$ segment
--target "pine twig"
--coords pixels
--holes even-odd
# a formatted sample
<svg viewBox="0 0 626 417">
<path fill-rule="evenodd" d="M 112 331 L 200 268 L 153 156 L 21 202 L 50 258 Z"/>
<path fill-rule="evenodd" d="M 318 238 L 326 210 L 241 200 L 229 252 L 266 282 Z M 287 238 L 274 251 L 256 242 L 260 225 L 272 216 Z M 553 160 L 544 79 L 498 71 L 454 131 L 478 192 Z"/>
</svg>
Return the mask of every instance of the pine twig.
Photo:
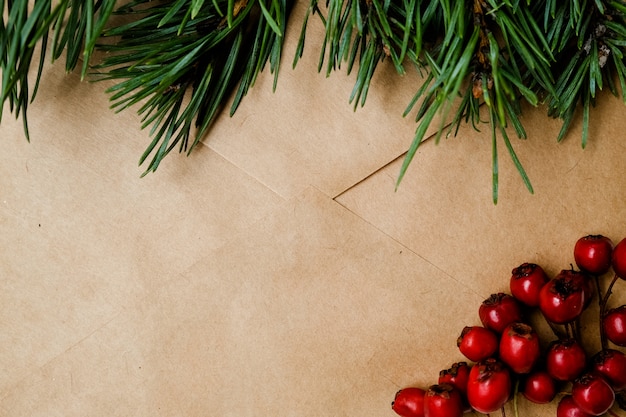
<svg viewBox="0 0 626 417">
<path fill-rule="evenodd" d="M 129 23 L 106 29 L 104 38 L 114 38 L 118 41 L 98 45 L 110 55 L 94 69 L 100 72 L 99 79 L 116 80 L 116 84 L 108 89 L 117 112 L 142 103 L 138 111 L 142 118 L 142 129 L 150 126 L 153 139 L 140 159 L 139 164 L 149 163 L 143 175 L 156 170 L 164 157 L 178 146 L 179 152 L 191 152 L 208 130 L 233 91 L 234 101 L 230 111 L 232 115 L 267 63 L 274 74 L 274 89 L 276 85 L 288 14 L 293 1 L 281 0 L 218 0 L 198 6 L 197 0 L 177 0 L 174 4 L 158 6 L 151 5 L 149 0 L 136 0 L 116 12 L 120 14 L 136 13 L 136 18 Z"/>
<path fill-rule="evenodd" d="M 35 99 L 43 71 L 49 41 L 51 40 L 52 61 L 59 58 L 66 51 L 66 69 L 69 73 L 76 68 L 82 57 L 83 63 L 81 72 L 83 76 L 87 73 L 88 63 L 95 48 L 95 41 L 100 35 L 114 8 L 115 0 L 100 0 L 95 3 L 91 0 L 62 0 L 53 6 L 51 0 L 36 0 L 32 3 L 25 1 L 7 1 L 1 0 L 0 7 L 3 17 L 0 27 L 0 67 L 2 74 L 2 80 L 0 106 L 0 122 L 2 118 L 2 109 L 5 102 L 9 102 L 9 109 L 18 117 L 22 117 L 26 139 L 30 139 L 28 124 L 28 106 Z M 31 67 L 37 63 L 34 87 L 30 88 L 29 74 Z M 6 21 L 3 14 L 7 15 Z"/>
</svg>

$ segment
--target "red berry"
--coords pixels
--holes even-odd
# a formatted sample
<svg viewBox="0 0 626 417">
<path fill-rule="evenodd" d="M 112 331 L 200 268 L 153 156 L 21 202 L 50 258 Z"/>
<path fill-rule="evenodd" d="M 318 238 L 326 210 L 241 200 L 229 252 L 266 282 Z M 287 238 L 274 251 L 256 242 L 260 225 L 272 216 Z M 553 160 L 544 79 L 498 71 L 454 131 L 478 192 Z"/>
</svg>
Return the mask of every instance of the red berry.
<svg viewBox="0 0 626 417">
<path fill-rule="evenodd" d="M 539 265 L 532 263 L 524 263 L 512 270 L 512 275 L 510 279 L 510 286 L 511 294 L 518 300 L 528 306 L 535 307 L 539 305 L 539 293 L 544 284 L 549 280 L 545 272 Z"/>
<path fill-rule="evenodd" d="M 470 372 L 467 389 L 467 396 L 470 406 L 475 410 L 486 415 L 502 408 L 510 397 L 512 388 L 511 377 L 508 369 L 503 363 L 495 359 L 491 358 L 474 365 Z"/>
<path fill-rule="evenodd" d="M 626 346 L 626 304 L 610 310 L 606 312 L 602 320 L 602 325 L 608 339 L 613 343 L 619 346 Z"/>
<path fill-rule="evenodd" d="M 623 279 L 626 279 L 626 238 L 624 238 L 614 247 L 612 257 L 612 267 L 616 275 Z"/>
<path fill-rule="evenodd" d="M 557 408 L 556 417 L 592 417 L 592 415 L 582 410 L 574 401 L 572 395 L 565 395 L 559 402 Z"/>
<path fill-rule="evenodd" d="M 613 405 L 615 401 L 615 394 L 609 383 L 601 375 L 590 373 L 586 373 L 574 381 L 572 388 L 572 396 L 575 403 L 584 411 L 592 415 L 598 416 L 607 412 Z"/>
<path fill-rule="evenodd" d="M 510 324 L 503 332 L 500 340 L 499 351 L 500 359 L 512 369 L 516 374 L 525 374 L 530 372 L 534 367 L 540 357 L 540 348 L 539 339 L 537 334 L 530 325 L 518 322 Z"/>
<path fill-rule="evenodd" d="M 466 397 L 468 379 L 471 368 L 466 362 L 456 362 L 448 369 L 440 371 L 438 381 L 439 384 L 447 383 L 453 385 L 459 390 L 463 397 Z"/>
<path fill-rule="evenodd" d="M 480 326 L 465 326 L 457 340 L 457 345 L 461 353 L 471 361 L 477 362 L 493 356 L 498 349 L 498 336 L 492 331 Z"/>
<path fill-rule="evenodd" d="M 591 287 L 587 279 L 577 272 L 570 270 L 563 270 L 558 275 L 543 286 L 540 292 L 540 298 L 539 307 L 546 319 L 554 323 L 561 324 L 569 323 L 579 317 L 591 299 Z"/>
<path fill-rule="evenodd" d="M 572 381 L 582 373 L 586 366 L 586 353 L 580 344 L 573 339 L 565 339 L 552 342 L 548 348 L 546 355 L 546 370 L 553 378 L 559 381 Z"/>
<path fill-rule="evenodd" d="M 575 262 L 580 269 L 594 275 L 602 275 L 606 273 L 611 266 L 613 245 L 610 239 L 601 235 L 589 235 L 579 239 L 575 244 L 574 253 Z"/>
<path fill-rule="evenodd" d="M 593 356 L 591 362 L 593 370 L 603 376 L 611 386 L 615 392 L 619 392 L 626 389 L 626 354 L 620 351 L 612 349 L 605 349 Z"/>
<path fill-rule="evenodd" d="M 522 321 L 522 314 L 519 302 L 511 295 L 503 293 L 492 294 L 492 295 L 481 303 L 479 310 L 479 317 L 484 327 L 500 334 L 510 323 Z"/>
<path fill-rule="evenodd" d="M 439 384 L 430 386 L 425 395 L 424 400 L 424 417 L 461 417 L 464 411 L 464 407 L 461 395 L 459 391 L 455 387 L 450 384 Z"/>
<path fill-rule="evenodd" d="M 391 404 L 392 410 L 401 417 L 424 417 L 424 404 L 425 390 L 413 387 L 410 387 L 399 390 L 396 394 L 394 400 Z"/>
<path fill-rule="evenodd" d="M 545 404 L 551 402 L 556 395 L 556 384 L 553 378 L 545 371 L 537 371 L 528 375 L 525 380 L 522 391 L 523 394 L 529 401 L 540 404 Z"/>
</svg>

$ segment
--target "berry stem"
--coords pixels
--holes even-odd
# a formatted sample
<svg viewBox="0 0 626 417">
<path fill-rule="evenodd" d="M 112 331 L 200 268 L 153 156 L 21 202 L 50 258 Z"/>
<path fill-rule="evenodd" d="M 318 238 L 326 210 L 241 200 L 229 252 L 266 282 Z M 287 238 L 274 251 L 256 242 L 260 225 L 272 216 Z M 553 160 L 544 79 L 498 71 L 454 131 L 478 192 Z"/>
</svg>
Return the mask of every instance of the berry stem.
<svg viewBox="0 0 626 417">
<path fill-rule="evenodd" d="M 580 326 L 580 317 L 577 317 L 575 320 L 564 324 L 563 326 L 565 330 L 565 334 L 568 339 L 572 339 L 581 344 L 579 328 Z"/>
<path fill-rule="evenodd" d="M 582 339 L 580 329 L 581 325 L 581 321 L 580 317 L 581 316 L 577 317 L 575 321 L 571 324 L 575 340 L 580 344 L 582 345 Z"/>
<path fill-rule="evenodd" d="M 622 391 L 618 393 L 616 393 L 616 403 L 620 409 L 626 411 L 626 392 Z"/>
<path fill-rule="evenodd" d="M 560 330 L 555 324 L 545 317 L 545 315 L 543 316 L 546 322 L 551 329 L 557 339 L 561 340 L 567 337 L 563 335 Z"/>
<path fill-rule="evenodd" d="M 619 278 L 617 274 L 615 274 L 607 289 L 606 293 L 602 296 L 598 277 L 596 277 L 596 281 L 598 289 L 599 303 L 599 328 L 600 332 L 601 344 L 603 350 L 608 348 L 608 344 L 607 339 L 602 322 L 606 311 L 606 307 L 608 303 L 609 298 L 612 293 L 612 289 L 616 282 Z"/>
<path fill-rule="evenodd" d="M 594 279 L 598 296 L 599 310 L 599 328 L 601 343 L 602 350 L 606 349 L 607 344 L 605 332 L 603 328 L 602 322 L 604 314 L 605 307 L 603 307 L 605 297 L 602 293 L 599 276 L 594 275 Z"/>
<path fill-rule="evenodd" d="M 519 417 L 518 403 L 519 383 L 520 383 L 518 378 L 515 383 L 513 397 L 513 401 L 514 417 Z"/>
<path fill-rule="evenodd" d="M 571 323 L 565 323 L 564 326 L 567 339 L 568 338 L 574 338 L 572 333 Z"/>
</svg>

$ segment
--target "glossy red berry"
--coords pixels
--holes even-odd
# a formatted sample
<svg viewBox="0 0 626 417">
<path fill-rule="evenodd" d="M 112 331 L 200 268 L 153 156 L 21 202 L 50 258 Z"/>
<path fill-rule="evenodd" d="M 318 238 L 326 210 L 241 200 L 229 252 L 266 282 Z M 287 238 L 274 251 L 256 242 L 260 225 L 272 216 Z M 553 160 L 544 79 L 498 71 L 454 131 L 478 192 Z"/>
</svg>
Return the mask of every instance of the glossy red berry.
<svg viewBox="0 0 626 417">
<path fill-rule="evenodd" d="M 522 321 L 522 314 L 521 307 L 518 301 L 511 295 L 503 293 L 497 293 L 492 295 L 481 303 L 479 310 L 479 318 L 484 327 L 500 334 L 510 323 Z"/>
<path fill-rule="evenodd" d="M 623 279 L 626 279 L 626 238 L 624 238 L 614 247 L 612 255 L 612 267 L 616 275 Z"/>
<path fill-rule="evenodd" d="M 626 346 L 626 305 L 622 305 L 622 306 L 609 310 L 604 316 L 602 320 L 602 325 L 607 338 L 613 343 L 622 347 Z"/>
<path fill-rule="evenodd" d="M 512 270 L 512 275 L 510 279 L 510 289 L 512 296 L 524 304 L 533 307 L 539 306 L 539 294 L 541 289 L 549 279 L 544 271 L 539 265 L 532 263 L 524 263 Z"/>
<path fill-rule="evenodd" d="M 580 269 L 594 275 L 603 275 L 611 268 L 613 244 L 610 239 L 601 235 L 589 235 L 579 239 L 575 244 L 574 253 L 575 262 Z"/>
<path fill-rule="evenodd" d="M 438 379 L 438 383 L 441 384 L 447 383 L 452 385 L 458 389 L 464 398 L 466 396 L 468 379 L 471 366 L 466 363 L 468 362 L 457 362 L 452 364 L 450 368 L 440 371 Z"/>
<path fill-rule="evenodd" d="M 582 346 L 574 339 L 563 339 L 552 342 L 549 346 L 546 353 L 546 370 L 553 378 L 559 381 L 571 381 L 581 375 L 585 368 L 587 363 L 587 359 L 586 354 Z"/>
<path fill-rule="evenodd" d="M 465 326 L 457 340 L 457 345 L 461 353 L 471 361 L 477 362 L 493 356 L 498 349 L 498 336 L 492 331 L 483 327 L 477 326 Z"/>
<path fill-rule="evenodd" d="M 467 388 L 467 396 L 470 406 L 475 410 L 486 415 L 502 408 L 511 396 L 512 386 L 510 373 L 507 367 L 501 362 L 495 359 L 491 358 L 474 365 L 470 372 Z"/>
<path fill-rule="evenodd" d="M 534 367 L 540 357 L 540 349 L 539 338 L 537 334 L 530 325 L 523 323 L 517 322 L 511 324 L 505 328 L 501 336 L 499 348 L 499 358 L 514 372 L 518 374 L 525 374 L 530 372 Z"/>
<path fill-rule="evenodd" d="M 565 395 L 559 402 L 557 408 L 556 417 L 592 417 L 592 415 L 582 410 L 574 401 L 572 395 Z"/>
<path fill-rule="evenodd" d="M 556 395 L 557 390 L 555 381 L 546 371 L 537 371 L 528 375 L 525 379 L 524 384 L 522 389 L 522 393 L 529 401 L 540 404 L 545 404 L 551 402 Z"/>
<path fill-rule="evenodd" d="M 604 414 L 612 407 L 615 401 L 615 394 L 609 383 L 600 375 L 593 373 L 586 373 L 575 380 L 572 386 L 572 396 L 575 403 L 584 411 L 592 415 L 597 416 Z"/>
<path fill-rule="evenodd" d="M 591 358 L 591 362 L 592 370 L 601 375 L 608 381 L 614 391 L 619 392 L 626 389 L 626 355 L 621 351 L 610 349 L 606 349 L 599 352 Z"/>
<path fill-rule="evenodd" d="M 567 270 L 563 270 L 558 275 L 543 286 L 540 292 L 540 296 L 539 307 L 546 319 L 554 323 L 563 324 L 571 322 L 580 316 L 591 299 L 591 288 L 587 279 L 575 271 Z"/>
<path fill-rule="evenodd" d="M 424 399 L 426 391 L 420 388 L 413 387 L 409 387 L 399 390 L 395 395 L 395 397 L 391 405 L 392 410 L 401 417 L 424 417 Z"/>
<path fill-rule="evenodd" d="M 450 384 L 439 384 L 430 386 L 425 395 L 424 400 L 424 417 L 462 417 L 464 410 L 464 404 L 460 393 L 455 387 Z"/>
</svg>

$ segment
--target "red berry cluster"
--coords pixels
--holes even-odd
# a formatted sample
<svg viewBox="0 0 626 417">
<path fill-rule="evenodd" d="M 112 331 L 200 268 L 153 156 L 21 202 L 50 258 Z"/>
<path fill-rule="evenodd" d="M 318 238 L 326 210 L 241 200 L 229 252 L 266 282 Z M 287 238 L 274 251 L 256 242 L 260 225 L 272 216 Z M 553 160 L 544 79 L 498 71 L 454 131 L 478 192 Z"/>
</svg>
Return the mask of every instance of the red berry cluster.
<svg viewBox="0 0 626 417">
<path fill-rule="evenodd" d="M 457 340 L 459 350 L 469 362 L 456 362 L 451 367 L 440 372 L 437 383 L 427 388 L 409 387 L 397 391 L 391 408 L 401 417 L 458 417 L 470 411 L 486 414 L 504 409 L 505 404 L 520 394 L 530 402 L 543 404 L 558 400 L 557 417 L 583 417 L 598 416 L 608 413 L 616 417 L 616 407 L 626 410 L 626 355 L 619 347 L 626 347 L 626 305 L 608 310 L 608 302 L 614 286 L 619 279 L 626 280 L 626 238 L 614 246 L 610 239 L 601 235 L 589 235 L 577 240 L 574 249 L 574 258 L 579 270 L 564 269 L 551 279 L 540 265 L 527 262 L 513 269 L 509 283 L 510 294 L 501 292 L 492 295 L 482 302 L 477 312 L 482 326 L 465 326 Z M 583 341 L 580 318 L 595 296 L 599 306 L 599 329 L 601 349 L 591 355 Z M 543 318 L 554 334 L 554 338 L 543 343 L 529 317 L 533 314 Z M 612 270 L 614 274 L 606 290 L 602 290 L 601 280 Z"/>
</svg>

